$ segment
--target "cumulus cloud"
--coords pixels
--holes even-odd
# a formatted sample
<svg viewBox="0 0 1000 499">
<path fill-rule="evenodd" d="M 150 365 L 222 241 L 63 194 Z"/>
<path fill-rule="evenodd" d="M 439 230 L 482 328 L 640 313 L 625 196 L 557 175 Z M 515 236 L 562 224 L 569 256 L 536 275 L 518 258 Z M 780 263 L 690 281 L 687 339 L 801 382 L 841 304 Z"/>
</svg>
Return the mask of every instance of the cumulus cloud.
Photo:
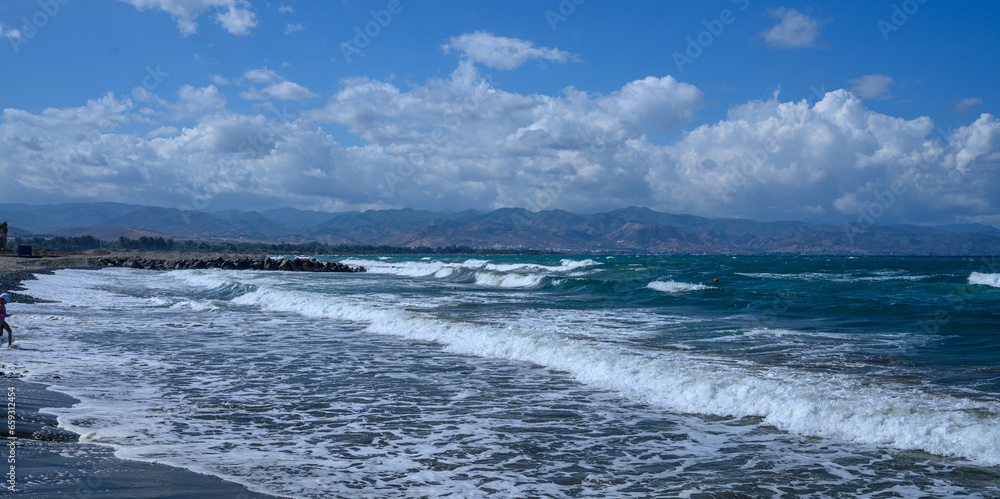
<svg viewBox="0 0 1000 499">
<path fill-rule="evenodd" d="M 613 104 L 632 116 L 637 116 L 663 129 L 671 130 L 692 119 L 703 95 L 701 91 L 692 85 L 681 83 L 669 75 L 661 78 L 649 77 L 626 84 L 621 90 L 611 97 Z"/>
<path fill-rule="evenodd" d="M 225 12 L 217 13 L 214 17 L 219 24 L 230 33 L 236 35 L 247 35 L 251 29 L 257 26 L 258 22 L 255 14 L 250 10 L 243 7 L 249 5 L 244 3 L 239 8 L 235 5 L 231 4 Z"/>
<path fill-rule="evenodd" d="M 959 113 L 963 113 L 982 106 L 984 102 L 982 98 L 966 98 L 951 104 L 950 109 L 954 112 Z"/>
<path fill-rule="evenodd" d="M 1000 191 L 1000 121 L 988 113 L 942 138 L 929 118 L 905 119 L 877 113 L 847 89 L 829 92 L 818 102 L 784 102 L 775 97 L 736 106 L 719 122 L 694 127 L 663 143 L 650 138 L 654 127 L 676 130 L 690 122 L 703 99 L 700 89 L 666 75 L 625 82 L 614 92 L 593 93 L 571 87 L 556 95 L 524 94 L 506 91 L 482 76 L 471 61 L 461 61 L 452 75 L 405 87 L 366 78 L 345 79 L 323 106 L 284 117 L 228 111 L 216 87 L 182 87 L 171 102 L 149 102 L 153 114 L 141 113 L 133 102 L 108 95 L 79 107 L 48 109 L 37 113 L 7 108 L 0 119 L 0 175 L 11 180 L 10 201 L 108 200 L 178 206 L 216 199 L 242 200 L 243 207 L 259 206 L 263 200 L 303 208 L 335 210 L 404 207 L 431 209 L 525 207 L 533 210 L 556 208 L 588 212 L 638 204 L 669 212 L 774 220 L 808 218 L 850 222 L 873 203 L 882 203 L 885 214 L 878 222 L 988 220 L 998 217 L 995 192 Z M 247 82 L 259 80 L 265 89 L 286 79 L 262 70 L 244 74 Z M 886 194 L 895 184 L 903 188 L 885 207 Z M 190 112 L 181 122 L 178 109 Z"/>
<path fill-rule="evenodd" d="M 145 134 L 145 139 L 151 139 L 157 137 L 174 137 L 180 135 L 180 130 L 173 126 L 165 126 L 156 129 Z"/>
<path fill-rule="evenodd" d="M 295 24 L 287 23 L 284 33 L 286 35 L 294 32 L 301 31 L 305 29 L 304 25 L 300 23 Z"/>
<path fill-rule="evenodd" d="M 272 83 L 280 81 L 284 79 L 283 77 L 279 75 L 274 71 L 266 67 L 246 71 L 243 76 L 243 79 L 256 83 Z"/>
<path fill-rule="evenodd" d="M 319 95 L 296 83 L 289 81 L 281 81 L 270 85 L 260 90 L 254 88 L 240 93 L 241 97 L 248 100 L 265 100 L 276 99 L 284 101 L 291 100 L 295 100 L 299 101 L 319 97 Z"/>
<path fill-rule="evenodd" d="M 260 89 L 251 84 L 249 89 L 240 93 L 240 97 L 249 100 L 267 100 L 276 99 L 284 101 L 293 100 L 306 100 L 319 97 L 319 95 L 296 83 L 287 80 L 287 78 L 266 67 L 246 71 L 242 77 L 242 81 L 260 84 L 267 84 L 264 88 Z"/>
<path fill-rule="evenodd" d="M 564 63 L 574 58 L 573 54 L 557 49 L 542 47 L 536 47 L 532 42 L 524 40 L 499 36 L 486 32 L 478 31 L 471 34 L 464 34 L 457 37 L 452 37 L 448 43 L 442 46 L 445 52 L 449 53 L 453 51 L 461 53 L 467 60 L 492 68 L 502 70 L 516 69 L 528 61 L 535 59 L 558 63 Z"/>
<path fill-rule="evenodd" d="M 777 18 L 780 22 L 761 34 L 766 44 L 774 48 L 806 48 L 819 46 L 820 30 L 829 20 L 814 19 L 796 10 L 782 7 L 775 9 L 770 9 L 766 12 L 770 17 Z"/>
<path fill-rule="evenodd" d="M 132 5 L 140 10 L 158 10 L 168 13 L 177 23 L 179 29 L 185 36 L 197 33 L 198 26 L 196 19 L 209 10 L 219 10 L 213 17 L 217 23 L 233 35 L 247 35 L 250 30 L 258 25 L 257 17 L 247 0 L 120 0 Z"/>
<path fill-rule="evenodd" d="M 217 112 L 225 107 L 226 101 L 214 85 L 209 85 L 208 87 L 196 88 L 189 85 L 185 85 L 178 90 L 178 99 L 177 103 L 173 105 L 173 110 L 177 118 L 196 116 L 201 116 Z"/>
<path fill-rule="evenodd" d="M 784 103 L 775 99 L 751 102 L 732 110 L 725 121 L 692 129 L 679 143 L 665 147 L 667 162 L 675 164 L 676 168 L 654 171 L 649 180 L 668 196 L 674 206 L 688 205 L 730 216 L 773 219 L 782 216 L 803 216 L 810 206 L 831 207 L 848 215 L 858 199 L 870 199 L 904 176 L 939 169 L 947 151 L 928 137 L 933 132 L 933 123 L 927 118 L 908 120 L 881 115 L 868 110 L 857 97 L 842 89 L 829 93 L 811 108 L 806 101 Z"/>
<path fill-rule="evenodd" d="M 891 86 L 895 83 L 891 77 L 881 74 L 871 74 L 847 81 L 852 84 L 850 90 L 857 95 L 866 100 L 876 100 L 885 99 L 891 97 L 890 92 Z"/>
</svg>

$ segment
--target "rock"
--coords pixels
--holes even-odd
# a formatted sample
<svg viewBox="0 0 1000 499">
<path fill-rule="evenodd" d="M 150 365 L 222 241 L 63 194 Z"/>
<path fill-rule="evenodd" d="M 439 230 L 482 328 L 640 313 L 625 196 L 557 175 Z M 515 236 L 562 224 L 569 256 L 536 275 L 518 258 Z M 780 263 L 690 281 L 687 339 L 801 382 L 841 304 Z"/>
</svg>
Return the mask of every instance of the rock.
<svg viewBox="0 0 1000 499">
<path fill-rule="evenodd" d="M 366 272 L 364 267 L 353 268 L 338 262 L 321 262 L 314 258 L 274 259 L 267 257 L 262 258 L 240 257 L 233 259 L 228 259 L 220 257 L 213 259 L 201 259 L 197 258 L 169 260 L 152 258 L 148 259 L 137 257 L 105 257 L 98 260 L 98 265 L 106 267 L 119 267 L 152 270 L 171 270 L 216 268 L 226 270 L 300 271 L 323 272 Z"/>
</svg>

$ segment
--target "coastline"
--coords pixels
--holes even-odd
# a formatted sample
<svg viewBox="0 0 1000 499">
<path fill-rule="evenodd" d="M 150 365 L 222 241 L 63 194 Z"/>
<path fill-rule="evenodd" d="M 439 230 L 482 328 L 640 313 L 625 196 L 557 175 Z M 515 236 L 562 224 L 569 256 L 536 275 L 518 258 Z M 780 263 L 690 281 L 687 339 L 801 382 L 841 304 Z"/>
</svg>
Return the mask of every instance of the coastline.
<svg viewBox="0 0 1000 499">
<path fill-rule="evenodd" d="M 53 407 L 70 407 L 80 401 L 73 397 L 50 390 L 44 381 L 19 379 L 21 374 L 10 371 L 17 352 L 0 345 L 0 386 L 7 409 L 2 433 L 3 473 L 0 483 L 3 492 L 14 492 L 23 497 L 60 497 L 85 498 L 116 497 L 150 498 L 225 497 L 249 499 L 272 499 L 278 497 L 249 491 L 245 486 L 216 477 L 166 465 L 126 460 L 116 457 L 113 450 L 107 446 L 81 443 L 77 434 L 59 428 L 55 416 L 44 413 L 41 409 Z M 36 303 L 35 298 L 19 293 L 21 280 L 32 279 L 35 273 L 46 273 L 61 269 L 94 269 L 102 267 L 96 262 L 104 255 L 75 255 L 60 257 L 23 259 L 14 257 L 0 257 L 0 289 L 11 294 L 15 303 Z"/>
</svg>

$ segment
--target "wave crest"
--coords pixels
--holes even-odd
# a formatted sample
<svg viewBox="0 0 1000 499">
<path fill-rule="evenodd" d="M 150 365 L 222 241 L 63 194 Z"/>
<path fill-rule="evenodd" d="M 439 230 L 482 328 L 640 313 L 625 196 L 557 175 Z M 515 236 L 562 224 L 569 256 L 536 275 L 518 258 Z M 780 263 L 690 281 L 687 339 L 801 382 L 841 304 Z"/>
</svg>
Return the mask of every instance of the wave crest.
<svg viewBox="0 0 1000 499">
<path fill-rule="evenodd" d="M 1000 274 L 988 274 L 976 272 L 973 272 L 968 279 L 969 284 L 974 284 L 985 285 L 995 287 L 1000 287 Z"/>
<path fill-rule="evenodd" d="M 718 289 L 714 287 L 701 284 L 689 283 L 673 281 L 654 281 L 647 284 L 647 288 L 652 289 L 666 293 L 674 294 L 712 289 Z"/>
</svg>

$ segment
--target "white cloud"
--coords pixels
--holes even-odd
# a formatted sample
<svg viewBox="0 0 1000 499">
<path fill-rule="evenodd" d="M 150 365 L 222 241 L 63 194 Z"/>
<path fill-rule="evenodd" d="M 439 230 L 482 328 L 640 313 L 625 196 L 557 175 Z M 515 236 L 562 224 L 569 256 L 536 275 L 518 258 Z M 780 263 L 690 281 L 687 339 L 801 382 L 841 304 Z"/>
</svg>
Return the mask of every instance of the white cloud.
<svg viewBox="0 0 1000 499">
<path fill-rule="evenodd" d="M 699 106 L 703 93 L 692 85 L 677 82 L 672 76 L 666 76 L 662 78 L 649 77 L 628 83 L 614 97 L 614 105 L 625 112 L 643 119 L 663 129 L 673 129 L 692 119 L 695 111 Z"/>
<path fill-rule="evenodd" d="M 468 60 L 494 69 L 507 70 L 518 68 L 528 61 L 536 59 L 559 63 L 564 63 L 574 58 L 573 54 L 557 49 L 542 47 L 535 47 L 533 43 L 520 39 L 497 36 L 486 32 L 478 31 L 471 34 L 464 34 L 450 39 L 449 43 L 441 46 L 447 54 L 453 51 L 462 53 Z"/>
<path fill-rule="evenodd" d="M 244 73 L 242 79 L 254 83 L 269 84 L 262 89 L 252 86 L 247 90 L 240 93 L 241 97 L 248 100 L 265 100 L 276 99 L 285 101 L 290 100 L 304 100 L 319 97 L 319 95 L 296 83 L 289 81 L 285 77 L 266 67 L 249 70 Z"/>
<path fill-rule="evenodd" d="M 181 134 L 180 130 L 173 126 L 165 126 L 156 129 L 152 131 L 145 134 L 145 139 L 150 139 L 158 137 L 175 137 Z"/>
<path fill-rule="evenodd" d="M 280 118 L 228 111 L 216 87 L 181 87 L 174 102 L 144 102 L 145 114 L 112 94 L 75 108 L 49 109 L 36 113 L 7 108 L 0 119 L 0 174 L 11 181 L 9 201 L 107 200 L 178 206 L 198 200 L 235 199 L 252 208 L 265 201 L 305 208 L 340 210 L 397 207 L 435 209 L 521 207 L 532 209 L 558 208 L 590 212 L 637 204 L 671 212 L 764 219 L 820 218 L 832 221 L 854 221 L 862 208 L 888 203 L 879 222 L 991 220 L 1000 216 L 995 194 L 1000 188 L 1000 120 L 988 114 L 942 138 L 929 118 L 903 119 L 874 112 L 847 90 L 830 91 L 820 102 L 752 101 L 733 108 L 723 120 L 693 128 L 662 144 L 647 135 L 654 126 L 673 130 L 690 121 L 703 100 L 700 89 L 665 75 L 624 82 L 617 91 L 600 94 L 569 88 L 557 95 L 509 93 L 481 76 L 472 62 L 463 60 L 449 77 L 404 87 L 364 78 L 346 80 L 323 107 Z M 265 90 L 288 80 L 261 72 Z M 896 183 L 904 190 L 887 202 L 886 194 Z M 292 83 L 273 95 L 296 95 Z"/>
<path fill-rule="evenodd" d="M 982 98 L 966 98 L 951 104 L 950 109 L 954 112 L 959 113 L 963 113 L 982 106 L 984 102 Z"/>
<path fill-rule="evenodd" d="M 249 34 L 250 30 L 258 25 L 257 17 L 251 10 L 241 7 L 249 4 L 240 4 L 241 8 L 231 4 L 226 12 L 216 14 L 214 19 L 225 29 L 232 34 L 237 35 L 245 35 Z"/>
<path fill-rule="evenodd" d="M 229 84 L 228 80 L 219 75 L 213 75 L 210 77 L 210 81 L 214 84 L 218 86 L 224 86 Z"/>
<path fill-rule="evenodd" d="M 20 30 L 16 29 L 11 29 L 7 28 L 2 24 L 0 24 L 0 37 L 3 37 L 12 39 L 16 39 L 21 38 L 21 34 Z"/>
<path fill-rule="evenodd" d="M 249 70 L 244 73 L 243 78 L 254 83 L 272 83 L 280 81 L 284 79 L 274 71 L 266 67 Z"/>
<path fill-rule="evenodd" d="M 823 20 L 813 19 L 795 9 L 782 8 L 770 9 L 766 12 L 771 17 L 779 19 L 779 23 L 761 34 L 766 44 L 774 48 L 805 48 L 818 46 L 820 36 L 820 29 L 830 20 Z"/>
<path fill-rule="evenodd" d="M 209 10 L 222 10 L 213 17 L 217 23 L 233 35 L 247 35 L 250 29 L 258 25 L 256 15 L 251 9 L 249 2 L 245 0 L 120 0 L 132 5 L 140 10 L 159 10 L 170 14 L 177 23 L 179 29 L 185 36 L 197 33 L 198 25 L 196 19 Z"/>
<path fill-rule="evenodd" d="M 881 74 L 871 74 L 847 81 L 852 84 L 851 91 L 862 98 L 868 100 L 874 100 L 885 99 L 891 97 L 890 92 L 891 86 L 895 83 L 891 77 Z"/>
<path fill-rule="evenodd" d="M 178 102 L 172 107 L 176 117 L 197 117 L 217 112 L 224 109 L 226 103 L 225 99 L 214 85 L 210 85 L 206 87 L 196 88 L 189 85 L 185 85 L 178 90 Z"/>
<path fill-rule="evenodd" d="M 286 35 L 294 32 L 301 31 L 305 29 L 303 24 L 299 23 L 295 24 L 290 24 L 289 22 L 286 26 L 284 33 Z"/>
<path fill-rule="evenodd" d="M 807 103 L 752 102 L 733 110 L 725 121 L 693 130 L 682 141 L 665 149 L 677 168 L 657 171 L 650 179 L 656 190 L 666 192 L 672 206 L 698 207 L 695 211 L 712 212 L 718 215 L 773 219 L 782 217 L 793 218 L 809 206 L 829 206 L 849 217 L 858 217 L 858 208 L 879 202 L 888 214 L 881 222 L 893 220 L 948 219 L 947 213 L 993 210 L 991 191 L 1000 188 L 1000 123 L 988 114 L 972 125 L 956 131 L 944 141 L 933 138 L 934 124 L 927 118 L 907 120 L 874 113 L 845 90 L 830 92 L 811 109 Z M 904 194 L 885 196 L 895 184 L 903 187 Z M 710 172 L 702 166 L 707 159 L 718 166 Z"/>
<path fill-rule="evenodd" d="M 276 99 L 284 101 L 291 100 L 304 100 L 319 97 L 319 95 L 296 83 L 288 81 L 282 81 L 270 85 L 261 90 L 255 88 L 239 93 L 242 98 L 250 100 L 261 100 Z"/>
<path fill-rule="evenodd" d="M 293 13 L 294 11 L 293 7 L 282 4 L 280 4 L 278 10 L 279 14 L 286 14 Z"/>
</svg>

